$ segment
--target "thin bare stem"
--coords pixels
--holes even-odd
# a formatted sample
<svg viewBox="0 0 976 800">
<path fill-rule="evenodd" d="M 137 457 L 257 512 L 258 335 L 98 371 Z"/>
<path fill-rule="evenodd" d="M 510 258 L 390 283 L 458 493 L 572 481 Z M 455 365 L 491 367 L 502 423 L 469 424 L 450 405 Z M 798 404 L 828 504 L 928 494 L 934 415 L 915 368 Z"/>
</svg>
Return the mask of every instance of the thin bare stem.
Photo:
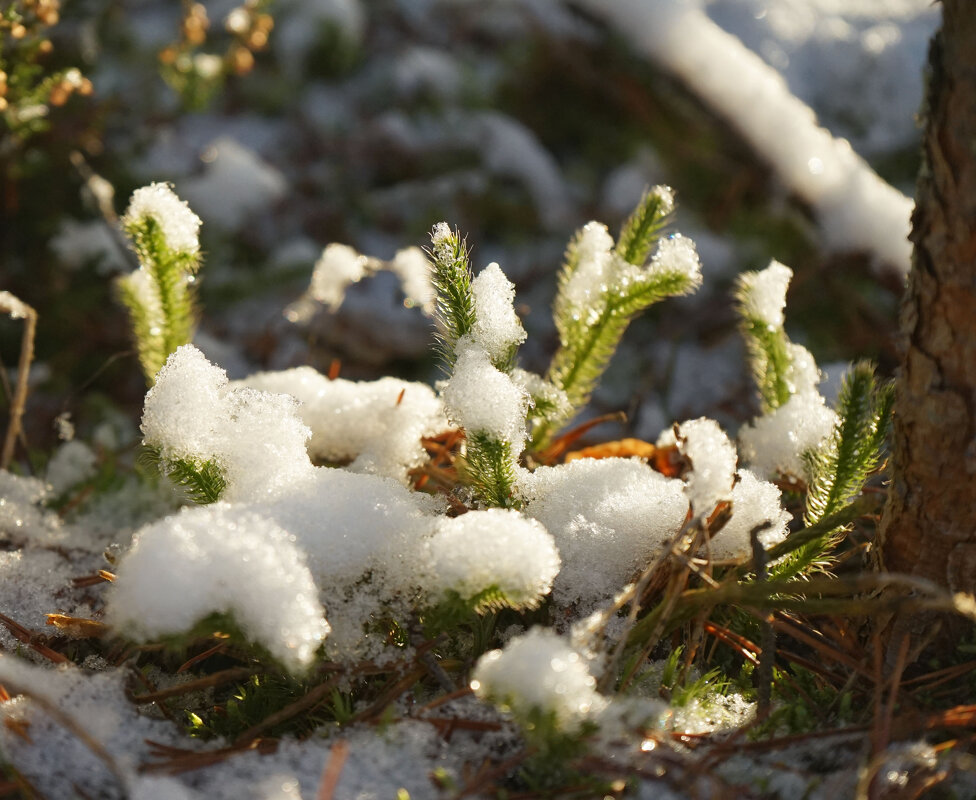
<svg viewBox="0 0 976 800">
<path fill-rule="evenodd" d="M 0 469 L 4 470 L 8 468 L 13 456 L 16 440 L 21 431 L 22 421 L 28 390 L 29 369 L 33 359 L 35 334 L 38 315 L 34 309 L 8 292 L 0 292 L 0 310 L 8 314 L 15 319 L 20 318 L 24 319 L 24 329 L 18 366 L 17 384 L 12 398 L 8 425 L 0 458 Z"/>
</svg>

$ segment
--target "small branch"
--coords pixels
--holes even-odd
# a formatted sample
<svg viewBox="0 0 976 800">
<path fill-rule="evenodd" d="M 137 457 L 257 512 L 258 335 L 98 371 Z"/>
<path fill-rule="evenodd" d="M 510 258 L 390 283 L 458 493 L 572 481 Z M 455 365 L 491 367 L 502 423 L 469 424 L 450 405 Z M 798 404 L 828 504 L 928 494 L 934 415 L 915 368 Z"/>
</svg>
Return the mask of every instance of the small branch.
<svg viewBox="0 0 976 800">
<path fill-rule="evenodd" d="M 27 398 L 30 365 L 33 359 L 35 334 L 38 315 L 34 309 L 8 292 L 0 292 L 0 310 L 8 314 L 15 319 L 21 318 L 25 320 L 18 367 L 17 385 L 12 398 L 8 425 L 0 458 L 0 470 L 6 470 L 12 460 L 17 437 L 21 432 L 22 420 Z"/>
</svg>

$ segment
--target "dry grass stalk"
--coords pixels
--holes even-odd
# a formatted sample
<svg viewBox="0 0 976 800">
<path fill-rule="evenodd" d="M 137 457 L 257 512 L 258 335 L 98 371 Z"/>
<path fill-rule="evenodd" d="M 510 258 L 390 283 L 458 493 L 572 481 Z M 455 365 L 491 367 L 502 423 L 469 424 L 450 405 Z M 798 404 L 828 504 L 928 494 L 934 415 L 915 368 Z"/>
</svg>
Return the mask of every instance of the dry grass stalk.
<svg viewBox="0 0 976 800">
<path fill-rule="evenodd" d="M 11 400 L 8 426 L 0 455 L 0 469 L 7 470 L 12 460 L 16 441 L 22 434 L 22 420 L 26 403 L 29 379 L 29 371 L 34 353 L 34 341 L 38 316 L 35 310 L 9 292 L 3 291 L 0 295 L 0 310 L 14 319 L 24 319 L 24 326 L 17 372 L 17 383 Z"/>
<path fill-rule="evenodd" d="M 329 760 L 325 764 L 316 796 L 316 800 L 333 800 L 340 776 L 349 752 L 349 746 L 347 740 L 339 740 L 331 747 Z"/>
<path fill-rule="evenodd" d="M 7 692 L 14 695 L 22 695 L 28 698 L 59 724 L 79 739 L 99 760 L 103 762 L 108 770 L 117 781 L 125 794 L 127 790 L 128 783 L 124 774 L 112 755 L 104 746 L 87 731 L 83 725 L 53 702 L 43 695 L 14 681 L 4 678 L 4 685 Z"/>
<path fill-rule="evenodd" d="M 0 623 L 19 641 L 27 645 L 41 656 L 56 664 L 66 663 L 70 660 L 65 656 L 47 646 L 39 640 L 46 638 L 26 628 L 7 616 L 0 614 Z"/>
<path fill-rule="evenodd" d="M 228 683 L 247 679 L 256 674 L 261 674 L 263 670 L 250 666 L 232 668 L 213 673 L 195 680 L 146 694 L 129 696 L 130 701 L 137 704 L 148 704 L 187 694 L 192 692 L 222 685 Z"/>
</svg>

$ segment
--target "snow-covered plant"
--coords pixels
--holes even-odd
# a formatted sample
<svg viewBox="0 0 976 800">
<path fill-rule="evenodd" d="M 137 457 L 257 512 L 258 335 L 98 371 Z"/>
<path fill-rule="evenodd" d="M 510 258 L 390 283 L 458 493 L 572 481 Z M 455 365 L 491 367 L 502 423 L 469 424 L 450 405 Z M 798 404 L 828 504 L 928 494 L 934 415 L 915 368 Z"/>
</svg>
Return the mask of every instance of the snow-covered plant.
<svg viewBox="0 0 976 800">
<path fill-rule="evenodd" d="M 524 722 L 537 724 L 538 716 L 550 717 L 555 728 L 565 732 L 577 732 L 585 722 L 605 707 L 608 700 L 596 691 L 596 681 L 586 661 L 565 638 L 546 628 L 534 628 L 508 643 L 504 649 L 494 650 L 482 656 L 473 671 L 471 685 L 478 696 L 491 700 Z"/>
<path fill-rule="evenodd" d="M 737 282 L 736 300 L 751 369 L 758 389 L 762 415 L 741 429 L 739 435 L 740 451 L 755 471 L 766 477 L 781 475 L 802 479 L 809 477 L 805 471 L 804 453 L 820 446 L 837 424 L 837 414 L 827 406 L 816 387 L 820 380 L 820 372 L 813 357 L 807 349 L 790 341 L 784 329 L 786 294 L 793 271 L 774 260 L 764 271 L 742 273 Z"/>
<path fill-rule="evenodd" d="M 526 419 L 530 403 L 529 393 L 513 376 L 515 355 L 526 334 L 513 308 L 515 289 L 496 264 L 489 265 L 476 278 L 472 278 L 467 249 L 459 234 L 443 222 L 432 230 L 430 251 L 433 262 L 432 282 L 437 291 L 436 313 L 441 353 L 452 372 L 441 390 L 448 417 L 466 432 L 463 471 L 469 484 L 484 504 L 490 507 L 517 507 L 520 503 L 515 488 L 519 459 L 526 442 Z"/>
<path fill-rule="evenodd" d="M 431 266 L 422 250 L 417 247 L 409 247 L 398 251 L 392 260 L 386 261 L 361 254 L 348 245 L 333 243 L 325 247 L 315 265 L 308 290 L 285 310 L 285 315 L 291 322 L 304 322 L 311 318 L 320 303 L 333 313 L 341 306 L 348 288 L 369 276 L 382 271 L 390 271 L 400 279 L 407 307 L 420 307 L 427 315 L 433 311 L 434 292 L 430 279 Z"/>
<path fill-rule="evenodd" d="M 866 362 L 855 364 L 846 375 L 835 410 L 829 409 L 816 387 L 820 373 L 810 352 L 790 341 L 784 329 L 786 294 L 793 271 L 776 261 L 763 271 L 743 273 L 737 281 L 736 299 L 751 369 L 757 386 L 763 414 L 740 431 L 740 444 L 744 457 L 762 474 L 804 479 L 807 483 L 805 525 L 812 526 L 850 506 L 880 462 L 890 422 L 893 384 L 876 381 L 873 366 Z M 787 577 L 824 567 L 843 527 L 826 531 L 794 551 L 772 569 L 776 577 Z"/>
<path fill-rule="evenodd" d="M 155 183 L 135 190 L 121 224 L 135 251 L 140 265 L 138 269 L 118 279 L 117 285 L 120 298 L 128 310 L 141 365 L 147 381 L 151 386 L 169 354 L 190 341 L 196 321 L 195 302 L 195 280 L 201 261 L 198 233 L 201 221 L 167 184 Z"/>
<path fill-rule="evenodd" d="M 673 192 L 666 186 L 658 186 L 645 193 L 636 209 L 625 223 L 615 245 L 606 227 L 596 222 L 589 223 L 577 233 L 566 252 L 554 308 L 554 319 L 561 342 L 547 373 L 548 380 L 566 395 L 569 404 L 561 408 L 538 408 L 533 415 L 532 448 L 537 451 L 545 448 L 558 428 L 586 404 L 632 319 L 652 304 L 666 297 L 688 294 L 701 284 L 700 265 L 694 243 L 677 233 L 660 240 L 659 235 L 674 210 Z"/>
</svg>

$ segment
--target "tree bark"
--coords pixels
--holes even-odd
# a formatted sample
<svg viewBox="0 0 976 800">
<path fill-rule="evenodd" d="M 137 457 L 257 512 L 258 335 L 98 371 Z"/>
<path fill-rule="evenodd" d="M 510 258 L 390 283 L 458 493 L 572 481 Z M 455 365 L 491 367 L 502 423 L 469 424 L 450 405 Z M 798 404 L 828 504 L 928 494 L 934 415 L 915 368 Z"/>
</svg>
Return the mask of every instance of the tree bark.
<svg viewBox="0 0 976 800">
<path fill-rule="evenodd" d="M 893 477 L 881 526 L 881 561 L 887 570 L 927 578 L 951 590 L 976 593 L 976 3 L 971 0 L 943 0 L 943 26 L 930 45 L 926 106 L 924 110 L 923 161 L 918 180 L 910 240 L 914 243 L 913 264 L 901 312 L 902 364 L 897 378 L 892 457 Z"/>
</svg>

